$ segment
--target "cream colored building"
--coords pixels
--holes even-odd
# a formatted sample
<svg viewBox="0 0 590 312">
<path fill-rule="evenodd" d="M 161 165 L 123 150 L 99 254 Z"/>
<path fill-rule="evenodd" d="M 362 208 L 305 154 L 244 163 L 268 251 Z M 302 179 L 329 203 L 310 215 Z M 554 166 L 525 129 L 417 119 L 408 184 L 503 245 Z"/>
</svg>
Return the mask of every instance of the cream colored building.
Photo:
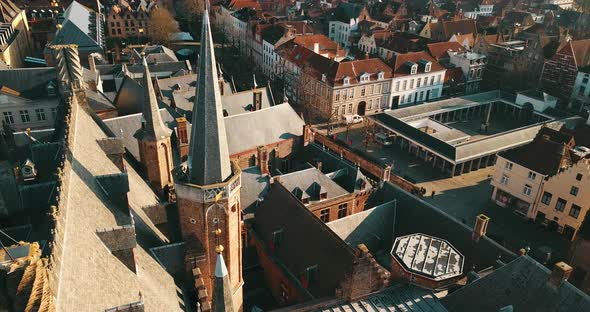
<svg viewBox="0 0 590 312">
<path fill-rule="evenodd" d="M 513 209 L 517 213 L 547 227 L 549 230 L 561 233 L 569 240 L 574 239 L 590 207 L 590 152 L 583 148 L 575 147 L 575 142 L 571 136 L 549 129 L 542 129 L 533 142 L 529 144 L 498 155 L 494 176 L 490 182 L 493 187 L 492 200 L 500 206 Z"/>
<path fill-rule="evenodd" d="M 493 178 L 490 183 L 493 187 L 492 199 L 499 205 L 503 207 L 512 206 L 517 213 L 530 218 L 534 218 L 534 204 L 539 196 L 543 185 L 543 181 L 547 176 L 514 162 L 499 155 L 498 155 Z"/>
<path fill-rule="evenodd" d="M 549 178 L 544 184 L 541 196 L 535 210 L 536 212 L 536 219 L 545 223 L 549 226 L 553 227 L 570 239 L 574 238 L 582 223 L 586 214 L 590 208 L 590 159 L 582 159 L 573 166 L 558 174 Z"/>
<path fill-rule="evenodd" d="M 25 58 L 31 51 L 31 42 L 28 24 L 24 9 L 22 10 L 9 0 L 0 0 L 0 31 L 0 60 L 13 68 L 23 67 Z"/>
</svg>

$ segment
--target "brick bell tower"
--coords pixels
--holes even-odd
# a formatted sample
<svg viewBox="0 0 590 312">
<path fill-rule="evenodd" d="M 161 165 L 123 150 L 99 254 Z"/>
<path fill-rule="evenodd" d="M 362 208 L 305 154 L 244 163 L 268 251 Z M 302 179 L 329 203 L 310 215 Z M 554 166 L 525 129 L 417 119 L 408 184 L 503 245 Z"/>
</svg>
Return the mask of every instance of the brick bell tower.
<svg viewBox="0 0 590 312">
<path fill-rule="evenodd" d="M 170 137 L 173 130 L 166 127 L 161 118 L 153 85 L 151 79 L 151 75 L 145 58 L 144 56 L 143 61 L 144 70 L 142 84 L 144 87 L 144 93 L 142 99 L 142 121 L 141 128 L 133 135 L 138 141 L 141 162 L 146 170 L 147 176 L 151 186 L 157 193 L 161 193 L 166 185 L 172 185 L 173 181 L 171 172 L 173 168 Z"/>
<path fill-rule="evenodd" d="M 222 108 L 221 97 L 208 12 L 204 10 L 196 93 L 192 113 L 192 120 L 187 162 L 176 170 L 176 181 L 175 185 L 181 232 L 187 247 L 185 262 L 187 270 L 193 274 L 202 310 L 206 311 L 211 309 L 216 262 L 218 257 L 216 246 L 221 245 L 225 247 L 220 253 L 226 263 L 234 311 L 242 311 L 242 288 L 243 284 L 242 271 L 241 213 L 240 204 L 241 170 L 237 164 L 230 161 Z"/>
</svg>

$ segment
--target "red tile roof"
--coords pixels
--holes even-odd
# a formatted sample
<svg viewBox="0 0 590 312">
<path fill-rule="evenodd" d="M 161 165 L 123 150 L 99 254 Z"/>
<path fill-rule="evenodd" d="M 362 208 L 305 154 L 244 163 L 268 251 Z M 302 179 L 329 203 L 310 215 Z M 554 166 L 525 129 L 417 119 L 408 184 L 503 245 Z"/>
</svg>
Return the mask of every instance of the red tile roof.
<svg viewBox="0 0 590 312">
<path fill-rule="evenodd" d="M 457 42 L 441 42 L 435 43 L 427 44 L 428 51 L 433 58 L 440 61 L 440 58 L 448 57 L 448 51 L 459 52 L 466 52 L 465 48 Z"/>
<path fill-rule="evenodd" d="M 333 86 L 342 86 L 346 76 L 350 79 L 350 84 L 353 85 L 360 82 L 360 77 L 364 74 L 369 74 L 369 79 L 372 81 L 378 80 L 378 72 L 384 72 L 384 80 L 392 77 L 391 68 L 381 60 L 377 58 L 350 61 L 336 62 L 315 54 L 314 54 L 308 59 L 306 71 L 317 79 L 321 79 L 324 73 L 326 76 L 326 82 Z"/>
<path fill-rule="evenodd" d="M 399 54 L 394 58 L 393 75 L 394 77 L 398 77 L 410 75 L 410 69 L 406 66 L 403 65 L 407 62 L 417 63 L 421 60 L 431 61 L 431 72 L 439 71 L 444 69 L 444 67 L 438 63 L 435 59 L 426 52 L 422 51 L 420 52 L 416 52 L 403 54 Z M 419 66 L 418 69 L 418 73 L 423 73 L 424 69 Z"/>
</svg>

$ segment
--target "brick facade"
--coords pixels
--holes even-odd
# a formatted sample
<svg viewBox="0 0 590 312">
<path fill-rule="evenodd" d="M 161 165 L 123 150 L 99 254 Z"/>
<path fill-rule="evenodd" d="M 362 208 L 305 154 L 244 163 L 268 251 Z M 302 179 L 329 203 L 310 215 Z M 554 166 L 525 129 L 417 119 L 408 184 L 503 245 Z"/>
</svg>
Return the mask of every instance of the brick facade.
<svg viewBox="0 0 590 312">
<path fill-rule="evenodd" d="M 549 60 L 545 64 L 542 76 L 542 84 L 544 89 L 561 98 L 567 98 L 571 95 L 577 75 L 577 67 L 571 41 L 566 44 Z"/>
<path fill-rule="evenodd" d="M 242 244 L 240 198 L 240 182 L 241 172 L 233 162 L 233 176 L 227 182 L 203 187 L 191 184 L 177 183 L 176 188 L 179 222 L 183 240 L 187 242 L 187 253 L 185 257 L 185 264 L 189 272 L 195 268 L 200 269 L 203 287 L 206 291 L 206 297 L 199 296 L 202 301 L 211 301 L 217 253 L 216 246 L 220 245 L 224 247 L 222 254 L 225 260 L 234 294 L 235 311 L 241 310 L 242 298 L 241 288 L 243 284 L 242 269 Z M 226 194 L 217 201 L 207 198 L 210 192 L 216 192 L 224 188 L 221 194 Z M 228 188 L 232 189 L 228 195 Z M 215 232 L 219 229 L 220 233 Z"/>
<path fill-rule="evenodd" d="M 171 149 L 171 142 L 169 137 L 162 139 L 153 141 L 149 140 L 139 140 L 139 147 L 141 163 L 142 163 L 146 170 L 147 177 L 152 187 L 157 193 L 162 191 L 164 187 L 173 184 L 172 173 L 171 173 L 173 165 Z"/>
</svg>

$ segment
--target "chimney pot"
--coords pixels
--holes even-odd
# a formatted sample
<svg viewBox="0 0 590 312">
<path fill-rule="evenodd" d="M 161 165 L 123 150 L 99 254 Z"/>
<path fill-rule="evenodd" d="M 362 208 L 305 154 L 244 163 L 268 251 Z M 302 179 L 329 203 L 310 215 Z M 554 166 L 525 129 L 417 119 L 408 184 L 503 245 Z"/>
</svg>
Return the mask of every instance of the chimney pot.
<svg viewBox="0 0 590 312">
<path fill-rule="evenodd" d="M 549 279 L 549 283 L 554 286 L 557 287 L 561 286 L 562 283 L 568 280 L 573 270 L 573 268 L 566 263 L 562 261 L 556 263 L 552 272 Z"/>
<path fill-rule="evenodd" d="M 477 242 L 478 242 L 481 237 L 485 236 L 490 218 L 483 214 L 481 214 L 476 217 L 476 222 L 473 231 L 472 235 L 472 239 Z"/>
</svg>

